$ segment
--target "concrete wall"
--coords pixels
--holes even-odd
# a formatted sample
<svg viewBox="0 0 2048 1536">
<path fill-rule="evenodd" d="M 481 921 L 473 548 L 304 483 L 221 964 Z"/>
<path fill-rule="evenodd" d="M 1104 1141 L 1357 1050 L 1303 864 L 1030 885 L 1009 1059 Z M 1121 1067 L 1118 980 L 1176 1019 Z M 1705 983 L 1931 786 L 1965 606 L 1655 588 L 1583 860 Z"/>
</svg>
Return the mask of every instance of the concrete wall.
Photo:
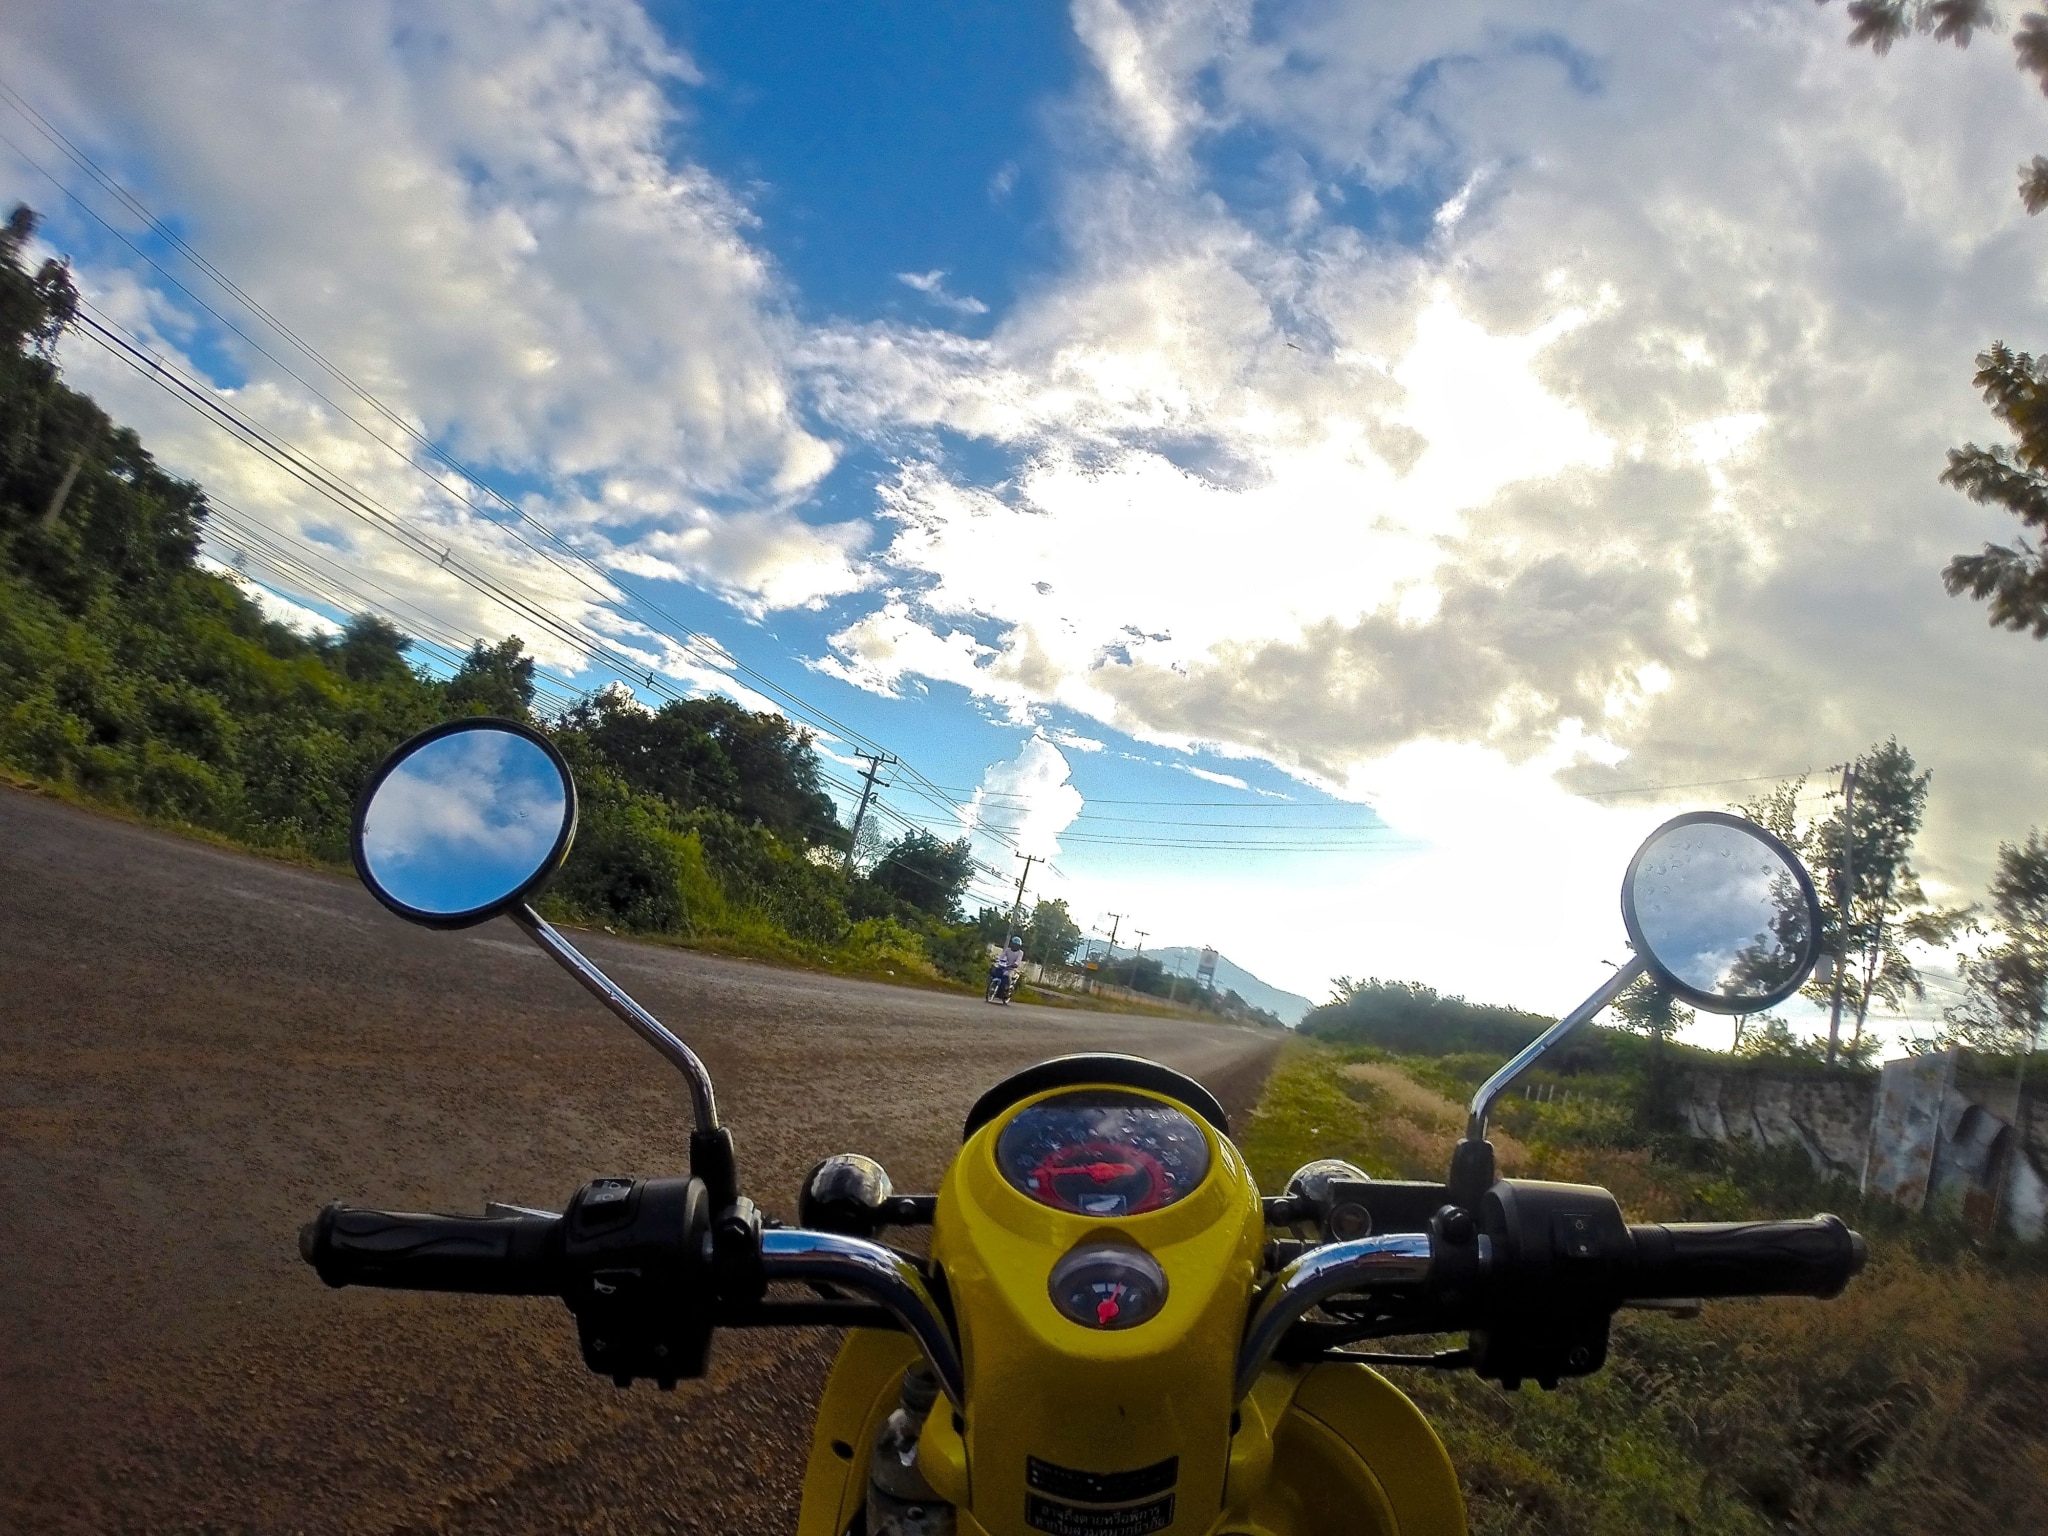
<svg viewBox="0 0 2048 1536">
<path fill-rule="evenodd" d="M 1860 1179 L 1869 1142 L 1872 1098 L 1866 1083 L 1856 1078 L 1779 1075 L 1762 1069 L 1691 1073 L 1681 1108 L 1691 1134 L 1723 1141 L 1746 1140 L 1774 1148 L 1797 1145 L 1818 1168 L 1842 1178 Z"/>
<path fill-rule="evenodd" d="M 1687 1080 L 1681 1108 L 1692 1135 L 1725 1141 L 1748 1140 L 1769 1147 L 1797 1146 L 1817 1168 L 1912 1210 L 1937 1209 L 1960 1217 L 1986 1231 L 1995 1225 L 2029 1241 L 2040 1241 L 2048 1229 L 2048 1124 L 2030 1084 L 2023 1104 L 2011 1078 L 1958 1078 L 1955 1052 L 1889 1061 L 1875 1080 L 1858 1075 L 1779 1074 L 1757 1068 L 1692 1073 Z"/>
<path fill-rule="evenodd" d="M 1932 1181 L 1934 1156 L 1941 1134 L 1941 1107 L 1953 1084 L 1954 1052 L 1898 1059 L 1884 1064 L 1878 1081 L 1873 1133 L 1859 1181 L 1865 1191 L 1881 1195 L 1914 1210 L 1923 1208 Z"/>
</svg>

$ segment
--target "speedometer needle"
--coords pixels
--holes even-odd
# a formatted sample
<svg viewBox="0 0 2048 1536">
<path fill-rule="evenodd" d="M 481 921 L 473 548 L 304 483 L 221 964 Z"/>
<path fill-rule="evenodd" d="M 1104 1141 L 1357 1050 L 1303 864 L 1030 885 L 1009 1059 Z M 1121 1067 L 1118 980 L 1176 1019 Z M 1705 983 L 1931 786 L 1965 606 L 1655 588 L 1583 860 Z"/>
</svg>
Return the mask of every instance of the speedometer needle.
<svg viewBox="0 0 2048 1536">
<path fill-rule="evenodd" d="M 1072 1166 L 1062 1172 L 1085 1173 L 1099 1184 L 1108 1182 L 1113 1179 L 1131 1176 L 1138 1171 L 1135 1165 L 1127 1163 L 1098 1162 L 1093 1164 Z"/>
</svg>

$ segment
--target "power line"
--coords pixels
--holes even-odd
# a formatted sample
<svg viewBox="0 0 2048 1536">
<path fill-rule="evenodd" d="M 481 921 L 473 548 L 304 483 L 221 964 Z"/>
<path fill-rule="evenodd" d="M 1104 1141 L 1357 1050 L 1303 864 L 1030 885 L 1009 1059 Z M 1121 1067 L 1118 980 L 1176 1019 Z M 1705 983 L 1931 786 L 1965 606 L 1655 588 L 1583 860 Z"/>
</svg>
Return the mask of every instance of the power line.
<svg viewBox="0 0 2048 1536">
<path fill-rule="evenodd" d="M 1242 811 L 1291 812 L 1328 812 L 1372 809 L 1368 803 L 1347 801 L 1193 800 L 1173 798 L 1122 798 L 1087 796 L 1087 805 L 1227 809 Z M 1587 791 L 1569 791 L 1582 799 L 1793 779 L 1811 776 L 1817 770 L 1805 769 L 1784 773 L 1754 775 L 1705 781 L 1653 784 Z M 955 786 L 939 786 L 959 793 L 980 794 L 985 799 L 1035 803 L 1033 797 L 1008 792 L 984 790 L 961 790 Z"/>
<path fill-rule="evenodd" d="M 431 458 L 553 547 L 543 550 L 519 530 L 487 515 L 478 502 L 341 404 L 192 289 L 11 138 L 0 136 L 16 153 L 167 282 L 227 330 L 372 441 L 429 480 L 437 492 L 466 507 L 489 527 L 508 535 L 551 568 L 588 590 L 601 605 L 621 605 L 661 621 L 650 626 L 655 634 L 676 644 L 684 656 L 715 672 L 738 676 L 796 716 L 846 739 L 879 750 L 879 744 L 743 661 L 717 642 L 678 621 L 672 614 L 499 492 L 257 300 L 149 208 L 2 79 L 0 97 L 126 211 L 234 301 Z M 523 616 L 627 678 L 644 679 L 649 687 L 681 698 L 680 691 L 657 684 L 652 670 L 636 664 L 621 664 L 618 654 L 589 630 L 538 607 L 527 595 L 486 577 L 482 583 L 457 576 L 516 615 Z M 263 451 L 300 481 L 333 501 L 337 496 L 372 505 L 393 533 L 397 517 L 282 439 L 241 418 L 229 430 L 247 442 L 253 433 L 270 439 Z M 1100 799 L 1091 804 L 1315 811 L 1344 808 L 1342 802 L 1331 804 L 1288 802 Z M 948 794 L 973 792 L 940 785 L 906 763 L 904 787 L 949 816 L 966 818 Z M 1580 792 L 1583 798 L 1601 798 L 1792 778 L 1794 773 Z M 1014 830 L 976 822 L 968 827 L 1015 849 Z M 1255 830 L 1255 824 L 1205 823 L 1187 829 Z M 1144 819 L 1084 815 L 1083 820 L 1145 824 Z M 1129 846 L 1196 846 L 1151 840 L 1123 840 Z M 1068 834 L 1072 840 L 1111 845 L 1119 840 Z M 447 569 L 453 562 L 452 549 L 444 549 L 435 563 Z M 998 792 L 981 791 L 984 799 L 1021 799 Z M 157 368 L 168 367 L 145 348 L 130 348 L 146 354 Z M 416 538 L 399 537 L 424 556 Z M 87 325 L 107 329 L 104 322 L 87 317 Z M 1252 848 L 1259 845 L 1228 842 L 1220 846 Z M 216 419 L 238 413 L 213 411 Z M 94 339 L 106 345 L 106 337 L 94 332 Z M 184 390 L 198 388 L 181 379 Z M 279 452 L 296 462 L 279 461 Z M 219 402 L 206 390 L 211 405 Z"/>
<path fill-rule="evenodd" d="M 281 436 L 255 422 L 139 341 L 88 303 L 81 302 L 80 323 L 86 335 L 198 413 L 320 495 L 406 545 L 413 552 L 516 615 L 525 618 L 614 671 L 676 699 L 687 695 L 657 678 L 651 667 L 620 655 L 607 641 L 588 629 L 540 607 L 525 594 L 455 558 L 452 545 L 436 545 L 390 509 L 330 471 Z M 945 798 L 924 774 L 904 763 L 909 789 L 949 817 L 964 819 L 964 808 Z M 682 646 L 685 656 L 716 672 L 733 670 L 759 677 L 722 649 L 708 658 Z M 1015 847 L 1014 838 L 1006 828 L 981 828 L 1005 847 Z M 533 546 L 515 530 L 485 519 L 486 526 L 509 534 L 530 550 Z M 807 710 L 812 719 L 837 724 L 821 711 Z"/>
<path fill-rule="evenodd" d="M 602 581 L 601 598 L 652 614 L 661 622 L 650 627 L 689 653 L 694 646 L 708 646 L 714 654 L 698 661 L 719 671 L 734 673 L 792 714 L 842 738 L 876 749 L 880 744 L 744 662 L 716 642 L 684 625 L 667 611 L 493 489 L 483 477 L 468 469 L 264 308 L 156 216 L 1 80 L 0 96 L 125 207 L 255 315 L 437 460 L 562 551 L 568 558 L 591 569 Z M 11 139 L 0 136 L 17 154 L 195 304 L 363 433 L 429 479 L 438 489 L 482 515 L 482 509 L 338 404 L 200 297 Z M 909 773 L 931 790 L 930 781 L 913 769 Z M 535 552 L 561 570 L 559 562 L 536 548 Z"/>
<path fill-rule="evenodd" d="M 285 439 L 261 426 L 103 317 L 90 304 L 83 304 L 80 319 L 85 334 L 198 413 L 307 487 L 371 526 L 394 537 L 414 553 L 491 600 L 620 675 L 675 699 L 687 695 L 657 676 L 651 665 L 620 653 L 600 635 L 537 604 L 523 592 L 456 557 L 452 546 L 428 539 L 390 509 L 330 471 Z M 951 818 L 962 818 L 962 808 L 929 791 L 926 777 L 905 765 L 913 782 L 909 787 Z M 722 651 L 716 659 L 690 658 L 721 672 L 732 661 Z M 987 828 L 988 835 L 1009 847 L 1015 843 L 1005 829 Z"/>
</svg>

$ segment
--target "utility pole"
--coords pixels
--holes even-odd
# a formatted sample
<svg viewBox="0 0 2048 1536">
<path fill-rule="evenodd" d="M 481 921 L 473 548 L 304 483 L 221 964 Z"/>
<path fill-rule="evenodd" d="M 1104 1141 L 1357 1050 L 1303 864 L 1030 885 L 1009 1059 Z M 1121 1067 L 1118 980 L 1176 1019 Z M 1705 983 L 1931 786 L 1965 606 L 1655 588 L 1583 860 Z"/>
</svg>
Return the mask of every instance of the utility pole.
<svg viewBox="0 0 2048 1536">
<path fill-rule="evenodd" d="M 1105 958 L 1105 963 L 1113 967 L 1114 962 L 1114 951 L 1117 931 L 1124 914 L 1108 913 L 1112 920 L 1112 927 L 1109 934 Z M 1098 995 L 1100 992 L 1101 983 L 1098 977 Z"/>
<path fill-rule="evenodd" d="M 1018 880 L 1015 898 L 1011 914 L 1011 925 L 1013 933 L 1018 931 L 1021 920 L 1023 896 L 1030 871 L 1033 864 L 1040 856 L 1030 855 L 1015 855 L 1024 859 L 1024 868 Z"/>
<path fill-rule="evenodd" d="M 877 785 L 876 776 L 883 765 L 893 765 L 899 761 L 896 757 L 887 753 L 872 754 L 855 752 L 856 757 L 868 764 L 863 791 L 852 826 L 846 860 L 846 869 L 851 873 L 859 836 L 866 813 Z M 889 787 L 886 783 L 879 787 Z"/>
<path fill-rule="evenodd" d="M 1149 931 L 1134 929 L 1138 942 L 1133 954 L 1132 990 L 1137 991 L 1144 990 L 1137 986 L 1138 978 L 1138 961 L 1141 959 L 1144 939 L 1149 936 Z"/>
<path fill-rule="evenodd" d="M 1854 812 L 1857 775 L 1853 760 L 1843 769 L 1844 825 L 1841 867 L 1837 897 L 1838 943 L 1837 961 L 1833 983 L 1826 1064 L 1831 1067 L 1837 1064 L 1839 1035 L 1851 917 L 1854 895 L 1853 876 Z"/>
</svg>

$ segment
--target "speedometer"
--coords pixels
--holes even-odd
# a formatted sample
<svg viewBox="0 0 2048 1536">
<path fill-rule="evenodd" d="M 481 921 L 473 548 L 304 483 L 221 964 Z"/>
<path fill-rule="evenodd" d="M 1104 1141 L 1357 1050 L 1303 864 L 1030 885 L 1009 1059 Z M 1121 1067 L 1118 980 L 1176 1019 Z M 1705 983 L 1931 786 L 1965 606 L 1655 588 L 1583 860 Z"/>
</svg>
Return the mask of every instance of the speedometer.
<svg viewBox="0 0 2048 1536">
<path fill-rule="evenodd" d="M 1192 1192 L 1208 1174 L 1210 1149 L 1201 1130 L 1188 1115 L 1171 1104 L 1116 1090 L 1079 1090 L 1043 1100 L 1018 1113 L 1000 1133 L 994 1153 L 1005 1180 L 1028 1197 L 1056 1209 L 1086 1216 L 1115 1217 L 1138 1215 L 1173 1204 Z"/>
</svg>

